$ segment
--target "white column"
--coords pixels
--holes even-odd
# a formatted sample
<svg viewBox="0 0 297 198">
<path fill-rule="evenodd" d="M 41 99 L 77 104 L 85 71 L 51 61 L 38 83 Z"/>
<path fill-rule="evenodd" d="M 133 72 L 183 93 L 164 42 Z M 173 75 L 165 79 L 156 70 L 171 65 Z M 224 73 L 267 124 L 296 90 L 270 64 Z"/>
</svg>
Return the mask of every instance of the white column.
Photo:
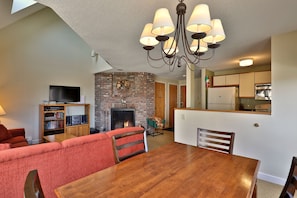
<svg viewBox="0 0 297 198">
<path fill-rule="evenodd" d="M 202 68 L 201 71 L 201 107 L 202 109 L 206 109 L 206 87 L 205 78 L 207 74 L 206 74 L 207 72 L 205 68 Z"/>
<path fill-rule="evenodd" d="M 194 99 L 195 99 L 195 95 L 194 93 L 195 89 L 195 85 L 194 81 L 195 77 L 195 65 L 189 64 L 186 68 L 186 102 L 187 108 L 194 108 L 195 104 Z"/>
</svg>

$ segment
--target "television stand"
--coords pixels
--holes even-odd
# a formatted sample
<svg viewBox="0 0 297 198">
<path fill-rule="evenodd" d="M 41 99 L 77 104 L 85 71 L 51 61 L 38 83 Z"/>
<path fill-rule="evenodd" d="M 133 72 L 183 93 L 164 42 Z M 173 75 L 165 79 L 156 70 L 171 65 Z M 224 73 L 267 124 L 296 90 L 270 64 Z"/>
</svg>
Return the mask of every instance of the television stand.
<svg viewBox="0 0 297 198">
<path fill-rule="evenodd" d="M 40 132 L 40 137 L 52 135 L 65 134 L 70 134 L 74 136 L 81 136 L 90 134 L 90 104 L 41 104 L 39 107 L 40 120 L 39 124 Z M 81 118 L 79 123 L 76 121 L 74 126 L 69 120 L 69 117 L 73 117 L 77 119 L 79 117 Z"/>
</svg>

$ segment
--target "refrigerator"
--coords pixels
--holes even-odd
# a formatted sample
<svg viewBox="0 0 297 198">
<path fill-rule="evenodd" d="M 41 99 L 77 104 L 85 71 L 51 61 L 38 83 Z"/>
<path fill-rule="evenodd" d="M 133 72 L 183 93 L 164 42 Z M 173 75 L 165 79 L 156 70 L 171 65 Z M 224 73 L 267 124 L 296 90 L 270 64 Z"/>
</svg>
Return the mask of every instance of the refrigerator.
<svg viewBox="0 0 297 198">
<path fill-rule="evenodd" d="M 208 88 L 207 107 L 207 109 L 212 110 L 238 110 L 239 108 L 238 88 L 239 87 L 214 87 L 212 88 Z"/>
</svg>

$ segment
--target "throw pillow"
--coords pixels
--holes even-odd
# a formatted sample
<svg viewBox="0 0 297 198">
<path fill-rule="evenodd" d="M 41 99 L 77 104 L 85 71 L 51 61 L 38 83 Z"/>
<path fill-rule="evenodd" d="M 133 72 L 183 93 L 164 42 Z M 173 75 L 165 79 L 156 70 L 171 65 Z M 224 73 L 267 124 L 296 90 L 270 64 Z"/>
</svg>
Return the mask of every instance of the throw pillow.
<svg viewBox="0 0 297 198">
<path fill-rule="evenodd" d="M 4 125 L 0 124 L 0 141 L 3 141 L 8 139 L 12 137 L 12 136 L 8 131 L 6 127 Z"/>
</svg>

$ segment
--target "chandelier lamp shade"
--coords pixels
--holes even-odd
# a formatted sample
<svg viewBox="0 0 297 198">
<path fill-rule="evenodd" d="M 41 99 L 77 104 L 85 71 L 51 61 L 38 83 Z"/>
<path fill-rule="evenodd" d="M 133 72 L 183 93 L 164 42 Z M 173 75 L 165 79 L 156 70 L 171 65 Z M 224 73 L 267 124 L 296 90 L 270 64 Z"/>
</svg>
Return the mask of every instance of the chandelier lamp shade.
<svg viewBox="0 0 297 198">
<path fill-rule="evenodd" d="M 152 61 L 163 60 L 165 66 L 166 65 L 173 66 L 182 60 L 189 64 L 197 65 L 201 60 L 208 60 L 214 56 L 214 50 L 220 46 L 219 42 L 223 41 L 226 37 L 224 31 L 222 23 L 220 19 L 211 19 L 208 5 L 204 4 L 200 4 L 195 7 L 188 21 L 187 26 L 185 22 L 186 4 L 182 2 L 185 0 L 178 0 L 179 2 L 176 8 L 177 20 L 175 27 L 167 8 L 161 8 L 156 11 L 154 16 L 153 23 L 148 23 L 145 25 L 140 38 L 140 42 L 145 50 L 147 51 L 147 56 L 148 62 Z M 156 58 L 151 56 L 150 51 L 154 49 L 154 47 L 160 43 L 161 45 L 161 56 Z M 211 55 L 206 58 L 200 57 L 205 54 L 210 48 L 212 51 Z M 178 45 L 182 45 L 182 55 L 178 55 L 179 50 Z M 191 35 L 190 41 L 187 35 Z"/>
<path fill-rule="evenodd" d="M 0 115 L 5 115 L 6 113 L 2 106 L 0 104 Z"/>
</svg>

